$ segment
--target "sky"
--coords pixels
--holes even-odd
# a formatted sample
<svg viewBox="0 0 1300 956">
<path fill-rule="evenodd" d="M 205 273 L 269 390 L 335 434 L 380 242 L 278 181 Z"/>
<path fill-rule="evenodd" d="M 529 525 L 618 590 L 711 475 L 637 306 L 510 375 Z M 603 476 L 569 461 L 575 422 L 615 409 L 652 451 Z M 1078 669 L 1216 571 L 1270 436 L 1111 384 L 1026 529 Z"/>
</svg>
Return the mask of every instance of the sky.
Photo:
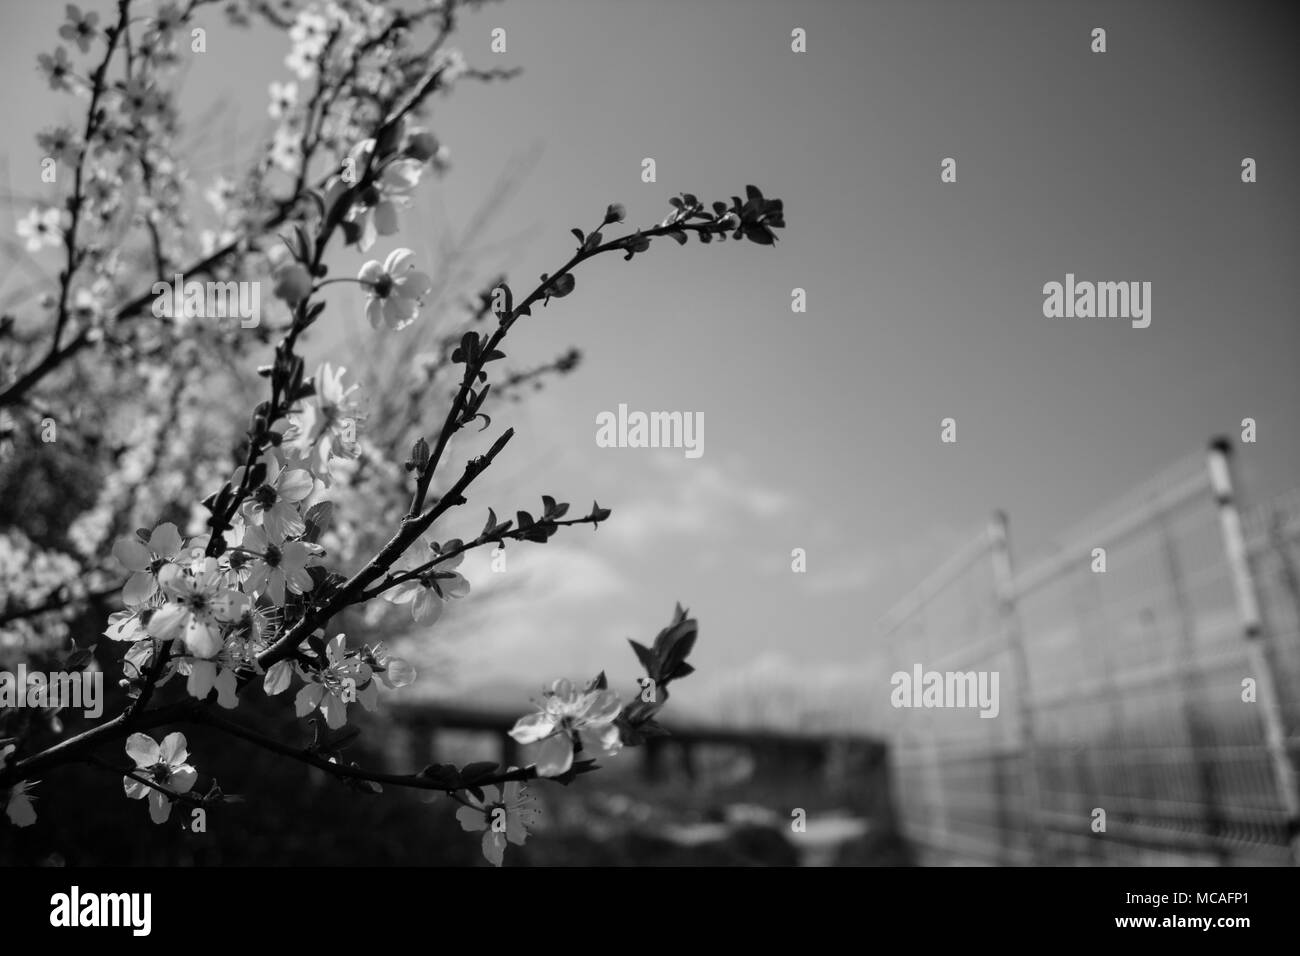
<svg viewBox="0 0 1300 956">
<path fill-rule="evenodd" d="M 1285 169 L 1298 147 L 1293 19 L 1284 3 L 837 2 L 494 2 L 464 20 L 457 44 L 473 65 L 524 68 L 510 83 L 465 84 L 436 107 L 432 127 L 452 151 L 451 174 L 426 187 L 403 243 L 435 256 L 437 234 L 462 230 L 511 164 L 536 151 L 538 157 L 482 240 L 509 242 L 503 261 L 517 290 L 570 255 L 570 227 L 591 228 L 611 201 L 626 204 L 630 223 L 657 224 L 676 192 L 723 200 L 752 183 L 785 203 L 787 225 L 775 247 L 659 243 L 630 263 L 609 255 L 581 267 L 575 292 L 512 331 L 512 360 L 544 361 L 574 343 L 586 356 L 581 368 L 495 424 L 518 429 L 492 488 L 507 513 L 547 493 L 582 506 L 596 498 L 615 515 L 597 534 L 580 528 L 542 548 L 512 550 L 505 576 L 466 562 L 477 592 L 509 592 L 447 624 L 448 666 L 467 682 L 635 673 L 624 638 L 650 639 L 681 601 L 701 620 L 696 698 L 726 674 L 854 668 L 872 656 L 875 620 L 999 507 L 1009 511 L 1016 559 L 1027 561 L 1092 511 L 1252 416 L 1259 438 L 1238 456 L 1247 500 L 1261 500 L 1300 484 L 1295 267 L 1300 246 L 1297 178 Z M 287 78 L 283 35 L 235 32 L 210 16 L 208 54 L 196 57 L 185 91 L 195 117 L 221 98 L 224 119 L 203 131 L 210 169 L 248 154 L 249 134 L 265 129 L 266 84 Z M 52 48 L 63 4 L 4 0 L 0 108 L 9 173 L 37 162 L 34 133 L 72 114 L 35 73 L 35 53 Z M 704 413 L 705 454 L 690 460 L 678 449 L 598 448 L 595 416 L 619 407 Z M 1043 286 L 1070 273 L 1082 280 L 1151 282 L 1152 323 L 1142 330 L 1121 319 L 1044 317 Z M 317 337 L 343 356 L 366 327 L 357 304 L 329 312 Z M 1258 161 L 1258 182 L 1241 183 L 1242 157 Z M 1090 51 L 1092 28 L 1107 29 L 1107 52 Z M 490 53 L 491 30 L 506 30 L 507 53 Z M 957 442 L 940 442 L 941 419 L 956 419 Z M 791 549 L 807 549 L 807 572 L 791 572 Z M 657 183 L 641 182 L 643 158 L 656 159 Z M 940 163 L 955 158 L 957 182 L 940 182 Z M 806 290 L 807 312 L 791 312 L 793 288 Z M 792 29 L 806 30 L 807 52 L 791 51 Z"/>
</svg>

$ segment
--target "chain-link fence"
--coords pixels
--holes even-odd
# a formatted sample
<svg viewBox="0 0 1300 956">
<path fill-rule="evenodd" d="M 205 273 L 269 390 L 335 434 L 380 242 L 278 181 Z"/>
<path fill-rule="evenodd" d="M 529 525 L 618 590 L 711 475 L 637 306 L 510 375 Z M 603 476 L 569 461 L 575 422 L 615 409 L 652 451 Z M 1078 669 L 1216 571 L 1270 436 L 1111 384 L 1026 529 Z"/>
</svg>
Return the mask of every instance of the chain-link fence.
<svg viewBox="0 0 1300 956">
<path fill-rule="evenodd" d="M 1005 518 L 999 514 L 966 547 L 886 617 L 881 626 L 883 668 L 900 684 L 881 718 L 889 728 L 898 811 L 908 834 L 929 862 L 1157 864 L 1292 863 L 1297 815 L 1295 760 L 1300 729 L 1300 494 L 1242 514 L 1233 498 L 1227 446 L 1219 444 L 1210 453 L 1181 463 L 1065 536 L 1058 550 L 1033 564 L 1013 568 Z"/>
</svg>

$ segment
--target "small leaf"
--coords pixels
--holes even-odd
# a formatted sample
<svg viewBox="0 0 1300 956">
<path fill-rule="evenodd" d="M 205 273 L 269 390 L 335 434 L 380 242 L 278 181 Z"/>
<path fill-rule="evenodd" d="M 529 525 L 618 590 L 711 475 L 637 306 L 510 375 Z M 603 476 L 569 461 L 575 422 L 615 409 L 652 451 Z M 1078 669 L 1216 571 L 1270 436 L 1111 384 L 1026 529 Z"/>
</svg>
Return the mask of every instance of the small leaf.
<svg viewBox="0 0 1300 956">
<path fill-rule="evenodd" d="M 658 667 L 659 663 L 656 655 L 651 649 L 634 640 L 628 639 L 642 666 L 650 677 L 657 680 L 658 676 Z"/>
<path fill-rule="evenodd" d="M 70 671 L 77 671 L 84 670 L 93 660 L 93 653 L 87 649 L 83 648 L 77 650 L 70 654 L 65 663 L 65 668 Z"/>
<path fill-rule="evenodd" d="M 472 763 L 462 768 L 460 772 L 462 784 L 467 787 L 475 782 L 491 775 L 497 771 L 500 765 L 498 763 L 485 761 Z"/>
<path fill-rule="evenodd" d="M 440 788 L 449 790 L 460 789 L 461 780 L 459 771 L 454 765 L 446 764 L 436 764 L 425 767 L 418 775 L 429 780 Z"/>
<path fill-rule="evenodd" d="M 304 537 L 311 543 L 316 543 L 323 534 L 329 527 L 332 521 L 334 507 L 332 501 L 324 500 L 312 506 L 303 517 L 307 527 Z"/>
<path fill-rule="evenodd" d="M 549 294 L 558 298 L 566 296 L 572 292 L 576 283 L 574 276 L 570 273 L 566 273 L 553 279 L 549 285 Z"/>
</svg>

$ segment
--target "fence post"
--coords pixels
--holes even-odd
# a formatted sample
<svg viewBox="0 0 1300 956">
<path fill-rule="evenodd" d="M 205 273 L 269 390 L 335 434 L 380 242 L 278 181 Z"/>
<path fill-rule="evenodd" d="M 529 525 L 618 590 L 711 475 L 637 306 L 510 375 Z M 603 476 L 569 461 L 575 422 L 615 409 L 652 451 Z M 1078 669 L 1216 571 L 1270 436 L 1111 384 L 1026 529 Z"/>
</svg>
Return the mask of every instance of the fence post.
<svg viewBox="0 0 1300 956">
<path fill-rule="evenodd" d="M 1022 778 L 1029 848 L 1033 860 L 1037 863 L 1044 862 L 1046 844 L 1041 815 L 1041 798 L 1039 778 L 1039 757 L 1034 728 L 1033 711 L 1030 701 L 1030 679 L 1027 655 L 1019 617 L 1009 536 L 1009 524 L 1007 514 L 999 509 L 991 516 L 988 529 L 993 573 L 1000 622 L 1013 669 L 1011 685 L 1015 688 L 1022 760 Z"/>
<path fill-rule="evenodd" d="M 1270 661 L 1266 652 L 1258 595 L 1244 536 L 1240 514 L 1235 500 L 1230 440 L 1222 437 L 1211 442 L 1208 463 L 1211 484 L 1218 510 L 1226 557 L 1231 571 L 1238 610 L 1241 618 L 1248 662 L 1254 673 L 1267 750 L 1273 766 L 1279 798 L 1286 814 L 1293 861 L 1300 864 L 1300 792 L 1287 748 L 1280 705 Z"/>
</svg>

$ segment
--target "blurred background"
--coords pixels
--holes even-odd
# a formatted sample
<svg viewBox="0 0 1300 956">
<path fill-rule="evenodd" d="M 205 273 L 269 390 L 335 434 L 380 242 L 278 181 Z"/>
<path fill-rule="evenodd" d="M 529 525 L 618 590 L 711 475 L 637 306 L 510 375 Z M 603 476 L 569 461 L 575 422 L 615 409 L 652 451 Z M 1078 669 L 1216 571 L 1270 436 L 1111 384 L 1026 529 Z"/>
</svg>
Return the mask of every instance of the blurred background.
<svg viewBox="0 0 1300 956">
<path fill-rule="evenodd" d="M 570 787 L 538 786 L 544 823 L 508 860 L 519 863 L 1275 863 L 1292 861 L 1300 706 L 1297 383 L 1300 337 L 1290 276 L 1300 248 L 1297 183 L 1284 166 L 1298 145 L 1291 9 L 1282 3 L 813 2 L 554 3 L 489 3 L 464 15 L 454 41 L 473 66 L 523 68 L 510 82 L 464 85 L 435 109 L 433 127 L 451 152 L 447 175 L 420 188 L 400 237 L 437 276 L 437 301 L 417 327 L 377 339 L 351 286 L 338 286 L 306 350 L 352 370 L 369 391 L 376 443 L 399 463 L 413 438 L 401 398 L 488 280 L 504 272 L 518 288 L 568 258 L 571 227 L 591 228 L 609 202 L 625 202 L 630 224 L 658 223 L 679 191 L 725 200 L 751 183 L 784 200 L 788 224 L 775 247 L 661 245 L 630 263 L 608 256 L 583 267 L 574 294 L 536 313 L 513 334 L 512 365 L 524 378 L 487 433 L 460 439 L 456 455 L 476 455 L 507 425 L 518 433 L 465 516 L 451 519 L 441 536 L 476 534 L 489 504 L 505 515 L 550 496 L 612 508 L 608 524 L 509 552 L 504 574 L 476 555 L 461 568 L 474 590 L 428 629 L 394 617 L 350 620 L 347 632 L 386 639 L 416 664 L 421 678 L 365 723 L 361 746 L 386 761 L 502 759 L 501 734 L 551 679 L 600 672 L 626 693 L 638 671 L 625 639 L 650 640 L 679 600 L 702 622 L 694 675 L 673 690 L 674 741 L 620 757 Z M 473 863 L 479 852 L 451 820 L 456 805 L 399 792 L 368 799 L 254 751 L 204 768 L 248 801 L 203 835 L 121 825 L 120 779 L 86 770 L 75 786 L 43 787 L 40 824 L 0 833 L 0 858 L 26 862 Z M 189 174 L 196 191 L 239 171 L 268 137 L 267 84 L 287 79 L 282 32 L 232 29 L 211 17 L 207 52 L 186 62 L 181 93 Z M 74 102 L 51 94 L 33 59 L 53 47 L 63 5 L 13 0 L 2 11 L 4 178 L 10 226 L 42 195 L 36 132 L 76 117 Z M 68 535 L 101 494 L 95 456 L 71 439 L 0 465 L 0 518 L 50 561 L 79 547 Z M 891 673 L 924 668 L 1001 673 L 1001 715 L 890 707 Z M 1042 286 L 1069 273 L 1094 281 L 1150 281 L 1153 322 L 1044 318 Z M 703 412 L 706 453 L 596 446 L 596 415 L 619 408 Z M 163 379 L 198 430 L 247 414 L 258 380 L 220 390 L 202 375 Z M 0 302 L 21 316 L 59 261 L 10 243 Z M 1228 434 L 1242 562 L 1212 490 L 1207 441 Z M 383 540 L 385 507 L 361 505 L 342 530 Z M 157 521 L 145 496 L 125 507 L 122 531 Z M 253 714 L 302 735 L 282 706 L 257 702 Z M 1272 681 L 1270 701 L 1242 702 L 1242 678 Z M 1245 571 L 1260 609 L 1257 629 L 1235 583 Z M 202 471 L 181 488 L 208 494 L 222 478 Z M 370 257 L 344 252 L 329 261 L 343 275 Z M 1241 182 L 1242 158 L 1258 161 L 1258 182 Z M 1091 52 L 1093 27 L 1107 29 L 1107 52 Z M 657 183 L 641 182 L 644 158 L 656 159 Z M 952 157 L 957 181 L 940 182 L 940 161 Z M 807 52 L 791 51 L 793 29 L 806 30 Z M 791 311 L 793 289 L 806 290 L 807 312 Z M 1091 570 L 1096 547 L 1107 548 L 1107 571 Z M 495 28 L 505 29 L 507 52 L 490 51 Z M 939 440 L 949 416 L 958 440 Z"/>
</svg>

